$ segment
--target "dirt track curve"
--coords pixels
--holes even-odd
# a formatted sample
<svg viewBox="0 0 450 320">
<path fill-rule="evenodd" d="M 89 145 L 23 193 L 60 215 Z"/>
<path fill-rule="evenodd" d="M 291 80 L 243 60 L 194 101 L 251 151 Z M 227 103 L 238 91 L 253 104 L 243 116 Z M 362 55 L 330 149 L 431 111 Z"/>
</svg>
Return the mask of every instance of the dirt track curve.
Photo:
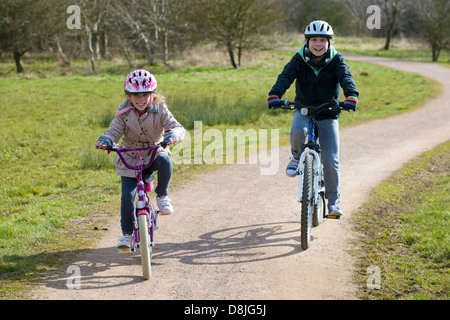
<svg viewBox="0 0 450 320">
<path fill-rule="evenodd" d="M 142 280 L 139 256 L 117 253 L 115 246 L 120 233 L 117 215 L 112 220 L 103 240 L 93 248 L 84 252 L 71 261 L 67 261 L 67 267 L 50 272 L 48 279 L 37 288 L 34 295 L 35 299 L 247 299 L 356 299 L 354 286 L 351 280 L 354 262 L 350 254 L 352 234 L 349 218 L 363 202 L 368 191 L 416 156 L 450 139 L 450 69 L 435 64 L 399 61 L 346 54 L 345 59 L 364 61 L 402 70 L 414 72 L 441 82 L 444 86 L 444 93 L 417 111 L 341 130 L 341 194 L 344 216 L 340 221 L 327 220 L 312 231 L 313 238 L 310 249 L 303 251 L 300 247 L 299 220 L 299 205 L 296 201 L 297 180 L 285 176 L 284 170 L 290 155 L 288 146 L 279 149 L 280 166 L 277 175 L 260 175 L 260 165 L 238 164 L 224 166 L 217 170 L 200 175 L 195 182 L 177 188 L 171 195 L 176 212 L 172 215 L 161 219 L 153 260 L 152 277 L 149 281 Z M 70 290 L 65 286 L 70 275 L 66 270 L 69 265 L 79 266 L 81 273 L 80 289 Z"/>
</svg>

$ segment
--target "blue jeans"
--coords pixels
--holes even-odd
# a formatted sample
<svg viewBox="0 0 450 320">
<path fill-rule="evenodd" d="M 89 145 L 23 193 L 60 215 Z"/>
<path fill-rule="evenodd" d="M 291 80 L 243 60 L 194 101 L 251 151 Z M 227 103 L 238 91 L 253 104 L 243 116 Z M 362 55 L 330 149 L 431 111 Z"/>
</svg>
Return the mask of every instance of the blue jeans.
<svg viewBox="0 0 450 320">
<path fill-rule="evenodd" d="M 165 153 L 161 153 L 155 160 L 150 167 L 143 171 L 143 177 L 144 183 L 148 183 L 152 181 L 154 177 L 154 171 L 158 172 L 158 182 L 155 191 L 158 196 L 167 196 L 173 170 L 173 165 L 170 157 Z M 132 234 L 133 230 L 132 213 L 133 215 L 133 201 L 137 186 L 137 178 L 123 177 L 121 177 L 122 185 L 121 208 L 121 228 L 123 234 Z"/>
<path fill-rule="evenodd" d="M 324 169 L 325 191 L 325 197 L 330 201 L 334 201 L 340 198 L 339 191 L 339 124 L 338 119 L 327 119 L 316 122 L 318 129 L 321 148 L 321 158 Z M 309 119 L 307 116 L 303 116 L 299 110 L 294 110 L 292 125 L 290 135 L 291 150 L 294 157 L 299 159 L 301 154 L 301 145 L 305 143 L 306 137 L 303 129 L 308 127 Z"/>
</svg>

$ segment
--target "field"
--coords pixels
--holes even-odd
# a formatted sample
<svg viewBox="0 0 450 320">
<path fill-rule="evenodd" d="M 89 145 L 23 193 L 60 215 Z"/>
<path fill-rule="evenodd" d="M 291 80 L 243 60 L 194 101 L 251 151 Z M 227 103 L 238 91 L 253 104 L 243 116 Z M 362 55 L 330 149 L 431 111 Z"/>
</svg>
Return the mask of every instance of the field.
<svg viewBox="0 0 450 320">
<path fill-rule="evenodd" d="M 22 285 L 30 285 L 44 270 L 57 266 L 61 257 L 59 253 L 69 248 L 73 252 L 84 249 L 99 234 L 95 228 L 108 214 L 117 215 L 120 189 L 119 180 L 112 166 L 112 156 L 93 149 L 94 142 L 106 129 L 119 104 L 124 100 L 122 89 L 123 78 L 129 71 L 127 67 L 115 61 L 98 62 L 98 74 L 89 74 L 89 64 L 85 61 L 75 61 L 70 71 L 46 56 L 35 55 L 25 59 L 26 74 L 20 75 L 12 74 L 13 66 L 9 61 L 0 63 L 0 79 L 2 114 L 0 124 L 0 297 L 15 297 L 23 290 Z M 248 66 L 237 71 L 227 66 L 198 65 L 177 67 L 170 70 L 163 66 L 156 66 L 153 71 L 158 79 L 159 92 L 167 97 L 169 106 L 176 118 L 190 131 L 193 127 L 193 121 L 203 121 L 204 130 L 213 127 L 223 131 L 227 128 L 279 128 L 282 134 L 281 143 L 287 143 L 291 116 L 287 113 L 268 111 L 266 105 L 267 94 L 285 63 L 294 53 L 276 50 L 266 50 L 253 54 Z M 358 112 L 344 115 L 341 119 L 341 125 L 346 126 L 418 108 L 424 99 L 439 92 L 439 85 L 415 75 L 348 61 L 361 94 Z M 208 166 L 202 165 L 179 165 L 175 167 L 174 188 Z M 292 88 L 285 97 L 291 99 L 293 95 Z"/>
</svg>

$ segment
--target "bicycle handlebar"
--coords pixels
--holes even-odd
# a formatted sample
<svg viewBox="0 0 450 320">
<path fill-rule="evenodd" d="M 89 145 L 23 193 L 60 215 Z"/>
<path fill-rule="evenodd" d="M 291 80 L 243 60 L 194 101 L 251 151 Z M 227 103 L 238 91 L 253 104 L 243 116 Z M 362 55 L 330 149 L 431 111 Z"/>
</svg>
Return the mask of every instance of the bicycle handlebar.
<svg viewBox="0 0 450 320">
<path fill-rule="evenodd" d="M 165 148 L 171 143 L 164 142 L 164 141 L 154 146 L 141 148 L 119 148 L 118 145 L 119 144 L 115 144 L 111 147 L 106 148 L 107 151 L 110 152 L 112 151 L 117 153 L 124 164 L 128 169 L 133 170 L 141 170 L 141 171 L 146 169 L 149 168 L 154 161 L 156 157 L 156 152 L 152 152 L 150 160 L 146 165 L 143 165 L 140 151 L 155 151 L 160 147 Z M 141 165 L 139 166 L 131 166 L 125 159 L 123 155 L 123 153 L 127 153 L 125 152 L 137 152 L 141 161 Z M 136 162 L 138 162 L 137 159 Z"/>
<path fill-rule="evenodd" d="M 120 151 L 124 152 L 135 151 L 144 151 L 149 150 L 156 149 L 159 147 L 165 148 L 171 143 L 164 142 L 164 141 L 156 145 L 150 147 L 138 148 L 120 148 L 119 149 L 118 144 L 114 144 L 112 147 L 105 149 L 108 151 L 113 151 L 115 152 Z"/>
<path fill-rule="evenodd" d="M 344 108 L 344 102 L 342 101 L 334 100 L 334 99 L 329 102 L 322 104 L 318 106 L 306 106 L 296 102 L 294 102 L 287 100 L 281 100 L 282 105 L 278 106 L 273 106 L 268 108 L 273 109 L 277 109 L 279 108 L 289 110 L 299 109 L 303 109 L 314 110 L 314 112 L 318 112 L 326 109 L 333 110 L 342 110 L 351 111 L 349 110 Z"/>
</svg>

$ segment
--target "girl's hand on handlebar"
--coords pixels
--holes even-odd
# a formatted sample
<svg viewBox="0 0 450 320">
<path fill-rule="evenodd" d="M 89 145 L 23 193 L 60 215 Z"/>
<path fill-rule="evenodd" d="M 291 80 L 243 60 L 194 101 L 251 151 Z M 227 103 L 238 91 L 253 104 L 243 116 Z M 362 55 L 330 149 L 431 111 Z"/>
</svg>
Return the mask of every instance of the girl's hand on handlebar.
<svg viewBox="0 0 450 320">
<path fill-rule="evenodd" d="M 170 130 L 164 133 L 164 143 L 167 144 L 171 144 L 176 145 L 174 144 L 178 143 L 178 140 L 175 134 Z"/>
<path fill-rule="evenodd" d="M 103 136 L 100 136 L 96 143 L 96 148 L 99 149 L 107 150 L 113 147 L 113 143 L 111 139 L 107 137 Z"/>
</svg>

